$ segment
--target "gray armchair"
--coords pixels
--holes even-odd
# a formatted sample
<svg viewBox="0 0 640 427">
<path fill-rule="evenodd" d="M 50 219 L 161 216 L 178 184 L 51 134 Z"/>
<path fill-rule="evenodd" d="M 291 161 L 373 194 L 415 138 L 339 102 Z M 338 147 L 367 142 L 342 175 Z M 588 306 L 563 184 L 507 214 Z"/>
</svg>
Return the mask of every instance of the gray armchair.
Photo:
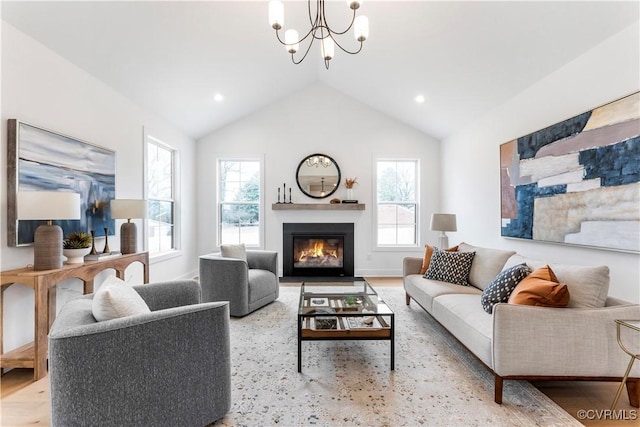
<svg viewBox="0 0 640 427">
<path fill-rule="evenodd" d="M 226 302 L 200 304 L 201 290 L 196 281 L 186 280 L 143 285 L 135 287 L 152 311 L 148 313 L 97 323 L 92 314 L 92 294 L 69 301 L 63 306 L 50 331 L 49 348 L 52 426 L 204 426 L 222 418 L 231 407 L 229 312 Z"/>
<path fill-rule="evenodd" d="M 239 259 L 222 257 L 220 253 L 205 255 L 200 257 L 199 266 L 200 281 L 203 301 L 229 301 L 230 316 L 242 317 L 256 310 L 277 299 L 279 295 L 278 270 L 278 255 L 276 251 L 246 250 L 247 261 Z"/>
</svg>

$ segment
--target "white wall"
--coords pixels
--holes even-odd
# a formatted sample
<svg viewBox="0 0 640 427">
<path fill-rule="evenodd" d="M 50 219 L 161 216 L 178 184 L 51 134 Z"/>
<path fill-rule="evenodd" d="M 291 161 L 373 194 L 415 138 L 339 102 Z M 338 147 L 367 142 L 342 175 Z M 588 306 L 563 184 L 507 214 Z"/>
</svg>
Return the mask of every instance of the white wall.
<svg viewBox="0 0 640 427">
<path fill-rule="evenodd" d="M 640 303 L 640 256 L 634 254 L 502 238 L 500 232 L 499 145 L 579 114 L 639 90 L 640 86 L 638 23 L 603 42 L 537 83 L 495 110 L 491 111 L 462 131 L 444 140 L 442 144 L 443 166 L 443 204 L 446 210 L 458 214 L 458 232 L 454 234 L 453 241 L 462 240 L 481 246 L 512 248 L 524 255 L 557 263 L 568 263 L 584 265 L 609 265 L 611 273 L 610 295 Z"/>
<path fill-rule="evenodd" d="M 33 247 L 7 247 L 6 155 L 7 149 L 7 119 L 16 118 L 24 122 L 62 133 L 114 150 L 117 154 L 116 193 L 118 197 L 143 198 L 143 128 L 178 150 L 183 163 L 181 180 L 183 215 L 182 231 L 183 243 L 181 256 L 153 264 L 150 269 L 150 280 L 155 281 L 192 275 L 197 269 L 196 242 L 194 201 L 195 191 L 195 142 L 160 118 L 154 116 L 58 55 L 5 22 L 0 20 L 2 27 L 2 69 L 0 173 L 2 177 L 0 189 L 1 217 L 0 238 L 1 270 L 23 267 L 33 262 Z M 33 290 L 17 284 L 8 288 L 4 295 L 4 350 L 10 350 L 33 339 Z M 81 294 L 81 282 L 69 279 L 58 287 L 58 308 L 70 297 Z M 127 269 L 127 280 L 142 282 L 142 268 L 136 264 Z M 108 238 L 111 250 L 119 250 L 119 220 L 116 225 L 118 235 Z M 109 273 L 104 273 L 96 279 L 96 286 Z"/>
<path fill-rule="evenodd" d="M 355 222 L 355 275 L 401 275 L 402 257 L 409 255 L 422 255 L 424 249 L 395 251 L 376 250 L 373 219 L 374 203 L 374 157 L 420 158 L 422 172 L 420 194 L 422 206 L 420 234 L 420 245 L 428 241 L 435 242 L 437 235 L 428 231 L 430 214 L 439 208 L 439 142 L 427 135 L 386 116 L 321 83 L 317 83 L 293 95 L 209 135 L 197 142 L 199 254 L 204 254 L 216 250 L 216 158 L 221 155 L 231 156 L 252 154 L 264 156 L 265 224 L 266 238 L 265 249 L 279 251 L 280 269 L 282 265 L 282 222 Z M 366 205 L 366 211 L 273 211 L 270 206 L 277 201 L 277 189 L 285 183 L 293 188 L 293 203 L 328 203 L 329 198 L 321 201 L 303 196 L 295 182 L 295 173 L 299 163 L 306 156 L 318 152 L 332 156 L 340 166 L 343 180 L 335 196 L 345 198 L 344 178 L 357 176 L 359 184 L 354 190 L 358 200 Z"/>
</svg>

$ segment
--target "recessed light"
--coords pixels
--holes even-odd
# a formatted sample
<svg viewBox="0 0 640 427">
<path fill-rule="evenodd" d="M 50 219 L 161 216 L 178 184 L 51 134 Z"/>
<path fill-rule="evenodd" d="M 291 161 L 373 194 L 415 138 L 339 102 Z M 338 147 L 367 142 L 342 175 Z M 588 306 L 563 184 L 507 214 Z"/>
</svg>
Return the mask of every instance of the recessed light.
<svg viewBox="0 0 640 427">
<path fill-rule="evenodd" d="M 415 97 L 415 102 L 419 104 L 420 104 L 424 103 L 425 99 L 426 98 L 422 95 L 419 95 Z"/>
<path fill-rule="evenodd" d="M 218 93 L 217 92 L 214 96 L 214 101 L 218 102 L 222 102 L 224 100 L 224 96 L 222 94 Z"/>
</svg>

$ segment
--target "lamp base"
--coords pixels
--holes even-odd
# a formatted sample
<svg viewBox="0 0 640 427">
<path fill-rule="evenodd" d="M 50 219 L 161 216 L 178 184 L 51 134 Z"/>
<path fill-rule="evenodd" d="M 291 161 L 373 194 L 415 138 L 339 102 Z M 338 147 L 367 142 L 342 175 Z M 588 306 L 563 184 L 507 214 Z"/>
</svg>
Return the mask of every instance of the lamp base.
<svg viewBox="0 0 640 427">
<path fill-rule="evenodd" d="M 39 271 L 45 270 L 60 269 L 63 265 L 62 257 L 63 235 L 62 229 L 57 225 L 40 225 L 36 230 L 34 236 L 34 270 Z"/>
<path fill-rule="evenodd" d="M 137 228 L 135 223 L 130 222 L 126 222 L 121 225 L 120 236 L 121 241 L 120 250 L 122 254 L 129 254 L 137 252 Z"/>
<path fill-rule="evenodd" d="M 443 234 L 439 236 L 439 241 L 438 245 L 439 249 L 444 250 L 449 247 L 449 245 L 448 236 L 443 233 Z"/>
</svg>

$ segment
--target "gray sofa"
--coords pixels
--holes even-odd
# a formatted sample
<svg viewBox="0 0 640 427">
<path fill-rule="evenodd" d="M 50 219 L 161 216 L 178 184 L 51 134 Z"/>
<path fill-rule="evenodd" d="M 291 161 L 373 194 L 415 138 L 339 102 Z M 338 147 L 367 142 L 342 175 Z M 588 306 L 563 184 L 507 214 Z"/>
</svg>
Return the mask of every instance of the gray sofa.
<svg viewBox="0 0 640 427">
<path fill-rule="evenodd" d="M 629 358 L 617 344 L 615 319 L 640 319 L 640 306 L 607 296 L 609 284 L 609 271 L 606 266 L 588 267 L 548 263 L 555 273 L 559 281 L 567 285 L 571 297 L 568 308 L 553 308 L 500 303 L 494 306 L 492 315 L 485 312 L 480 302 L 482 291 L 502 270 L 524 262 L 533 270 L 547 264 L 540 261 L 525 258 L 511 251 L 477 247 L 462 242 L 458 250 L 475 252 L 469 276 L 470 286 L 463 286 L 424 278 L 420 273 L 423 258 L 404 258 L 403 277 L 407 306 L 413 300 L 441 324 L 487 367 L 495 376 L 495 403 L 502 403 L 503 379 L 557 380 L 591 380 L 620 381 L 629 362 Z M 640 367 L 636 364 L 626 384 L 632 406 L 639 407 Z M 640 334 L 627 330 L 623 339 L 631 349 L 640 347 Z"/>
<path fill-rule="evenodd" d="M 230 410 L 231 402 L 229 313 L 227 302 L 200 304 L 201 292 L 198 282 L 188 280 L 149 284 L 135 287 L 152 312 L 97 323 L 92 314 L 92 294 L 69 301 L 62 308 L 51 329 L 49 337 L 49 350 L 52 426 L 205 426 L 221 418 Z"/>
<path fill-rule="evenodd" d="M 230 315 L 236 317 L 242 317 L 276 300 L 279 295 L 278 264 L 278 255 L 276 251 L 254 250 L 246 250 L 246 261 L 241 259 L 223 257 L 220 253 L 216 253 L 200 256 L 199 263 L 199 277 L 202 288 L 203 301 L 230 301 Z"/>
</svg>

